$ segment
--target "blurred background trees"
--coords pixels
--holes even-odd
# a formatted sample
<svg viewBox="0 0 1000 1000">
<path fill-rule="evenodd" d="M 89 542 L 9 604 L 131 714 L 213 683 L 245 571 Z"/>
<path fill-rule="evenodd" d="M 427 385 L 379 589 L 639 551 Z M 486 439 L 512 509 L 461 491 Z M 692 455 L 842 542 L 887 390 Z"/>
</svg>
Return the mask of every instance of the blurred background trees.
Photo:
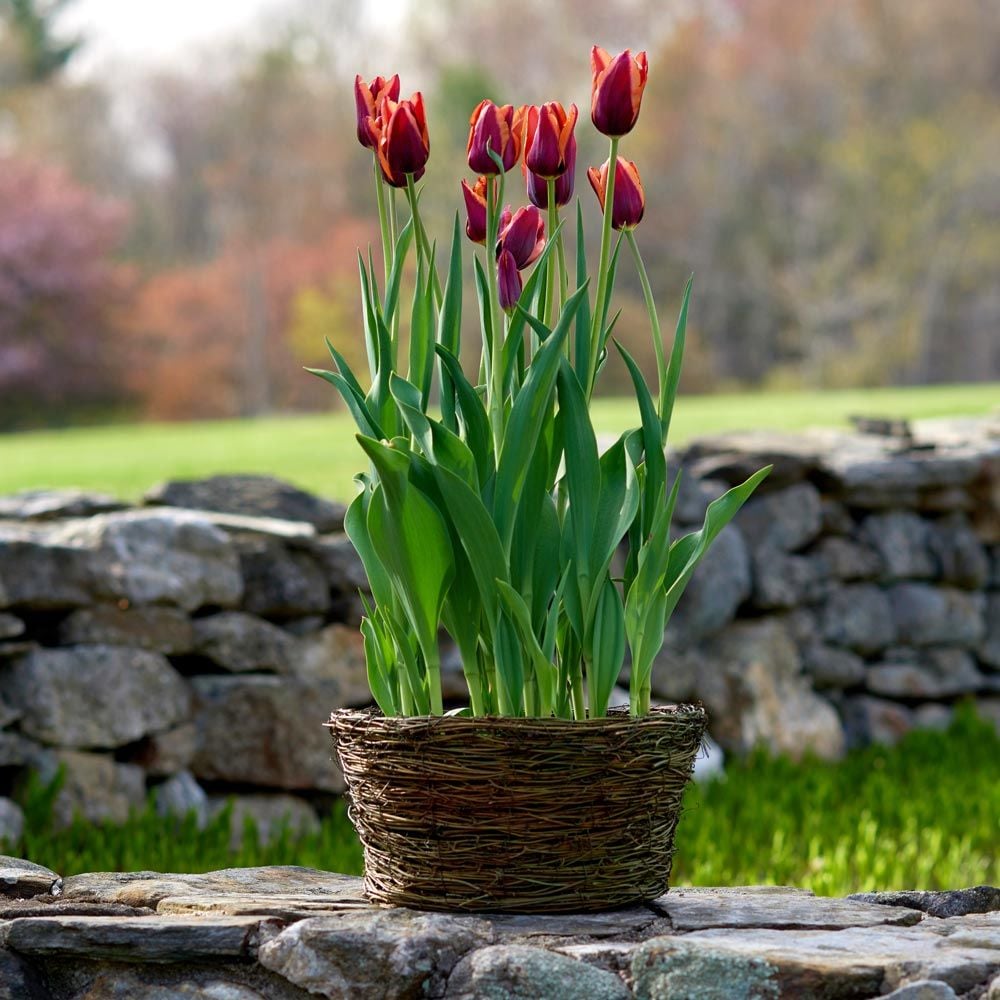
<svg viewBox="0 0 1000 1000">
<path fill-rule="evenodd" d="M 802 0 L 714 0 L 617 2 L 436 0 L 401 5 L 390 27 L 346 0 L 278 4 L 253 42 L 221 47 L 206 61 L 75 72 L 73 65 L 88 43 L 64 25 L 74 0 L 0 0 L 0 428 L 126 415 L 171 419 L 244 415 L 332 406 L 332 394 L 300 369 L 323 361 L 323 336 L 358 358 L 360 320 L 355 292 L 356 250 L 378 242 L 369 184 L 370 159 L 355 141 L 351 87 L 354 73 L 402 72 L 404 94 L 422 88 L 429 102 L 432 151 L 424 198 L 440 240 L 449 233 L 462 175 L 468 114 L 482 96 L 515 103 L 560 99 L 581 104 L 577 190 L 591 224 L 597 213 L 583 171 L 607 156 L 588 122 L 590 44 L 648 49 L 651 72 L 639 124 L 622 148 L 643 174 L 649 210 L 638 233 L 664 313 L 670 314 L 689 271 L 697 275 L 686 389 L 847 386 L 999 379 L 1000 367 L 1000 22 L 995 0 Z M 618 332 L 641 360 L 651 357 L 636 280 L 622 264 Z"/>
</svg>

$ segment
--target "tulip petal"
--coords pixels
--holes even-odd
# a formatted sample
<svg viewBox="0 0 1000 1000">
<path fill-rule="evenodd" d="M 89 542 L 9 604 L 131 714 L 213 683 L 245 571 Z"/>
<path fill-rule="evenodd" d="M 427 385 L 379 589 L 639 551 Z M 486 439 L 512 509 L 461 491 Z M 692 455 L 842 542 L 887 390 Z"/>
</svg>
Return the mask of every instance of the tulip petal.
<svg viewBox="0 0 1000 1000">
<path fill-rule="evenodd" d="M 505 249 L 500 255 L 497 262 L 498 289 L 500 306 L 505 312 L 514 308 L 521 294 L 522 288 L 522 282 L 516 262 L 512 254 Z"/>
</svg>

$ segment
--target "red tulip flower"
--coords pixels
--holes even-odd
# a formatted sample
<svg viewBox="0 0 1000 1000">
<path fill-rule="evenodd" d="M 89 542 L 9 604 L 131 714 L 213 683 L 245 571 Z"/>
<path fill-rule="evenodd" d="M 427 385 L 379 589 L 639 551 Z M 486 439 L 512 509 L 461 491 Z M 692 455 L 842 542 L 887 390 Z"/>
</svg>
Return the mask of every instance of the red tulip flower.
<svg viewBox="0 0 1000 1000">
<path fill-rule="evenodd" d="M 486 176 L 480 176 L 472 188 L 464 179 L 461 183 L 467 212 L 466 234 L 473 243 L 484 244 L 487 236 L 487 212 L 486 189 Z"/>
<path fill-rule="evenodd" d="M 371 130 L 377 141 L 376 149 L 385 179 L 394 187 L 406 187 L 407 175 L 411 173 L 416 181 L 423 175 L 429 152 L 429 141 L 424 103 L 420 92 L 415 92 L 411 99 L 397 102 L 387 97 L 383 99 L 378 117 L 371 124 Z"/>
<path fill-rule="evenodd" d="M 575 136 L 571 135 L 565 151 L 566 170 L 555 179 L 554 189 L 556 205 L 561 208 L 571 201 L 574 191 L 577 144 Z M 543 210 L 548 209 L 548 184 L 546 179 L 526 168 L 527 191 L 528 197 L 532 204 Z"/>
<path fill-rule="evenodd" d="M 646 53 L 641 51 L 634 59 L 628 49 L 613 58 L 602 48 L 593 46 L 591 57 L 593 79 L 592 86 L 592 121 L 597 130 L 610 137 L 620 137 L 631 131 L 638 118 L 643 91 L 647 82 L 648 68 Z"/>
<path fill-rule="evenodd" d="M 545 244 L 545 234 L 544 221 L 538 207 L 521 207 L 512 216 L 509 208 L 505 208 L 500 220 L 500 230 L 496 249 L 497 257 L 499 298 L 501 307 L 506 311 L 513 309 L 521 294 L 522 284 L 519 272 L 535 261 L 541 253 Z"/>
<path fill-rule="evenodd" d="M 504 171 L 509 171 L 518 161 L 522 148 L 525 108 L 516 109 L 511 105 L 498 106 L 488 100 L 483 100 L 474 110 L 470 119 L 470 129 L 467 148 L 469 167 L 478 174 L 495 175 L 500 172 L 489 154 L 489 150 L 501 157 Z"/>
<path fill-rule="evenodd" d="M 644 192 L 637 168 L 633 162 L 618 157 L 616 163 L 616 168 L 612 212 L 612 227 L 616 230 L 635 228 L 642 219 L 644 211 Z M 603 211 L 605 207 L 606 195 L 610 161 L 606 161 L 600 168 L 588 168 L 588 177 Z"/>
<path fill-rule="evenodd" d="M 525 165 L 528 170 L 544 179 L 555 179 L 567 171 L 567 152 L 569 144 L 574 138 L 574 129 L 578 115 L 577 105 L 571 104 L 568 114 L 559 102 L 550 102 L 539 106 L 531 106 L 527 108 L 524 143 Z"/>
<path fill-rule="evenodd" d="M 374 150 L 376 146 L 376 139 L 371 129 L 371 125 L 378 114 L 383 99 L 387 97 L 394 102 L 398 100 L 400 88 L 400 80 L 398 74 L 394 75 L 388 79 L 378 75 L 367 85 L 360 75 L 356 75 L 354 87 L 356 103 L 357 125 L 357 134 L 359 141 L 363 146 Z"/>
</svg>

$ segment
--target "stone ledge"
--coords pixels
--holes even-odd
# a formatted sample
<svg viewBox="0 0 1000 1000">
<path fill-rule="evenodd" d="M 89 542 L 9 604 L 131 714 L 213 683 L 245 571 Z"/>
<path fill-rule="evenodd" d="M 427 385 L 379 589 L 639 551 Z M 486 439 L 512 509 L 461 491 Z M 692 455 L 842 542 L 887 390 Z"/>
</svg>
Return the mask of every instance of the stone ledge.
<svg viewBox="0 0 1000 1000">
<path fill-rule="evenodd" d="M 1000 996 L 1000 890 L 983 886 L 946 893 L 896 892 L 834 900 L 787 887 L 679 888 L 650 904 L 609 913 L 561 916 L 457 915 L 373 907 L 364 900 L 361 879 L 291 866 L 228 870 L 204 874 L 98 873 L 65 878 L 60 895 L 51 892 L 58 875 L 0 856 L 0 869 L 23 873 L 18 896 L 36 884 L 44 890 L 32 898 L 0 899 L 0 1000 L 98 1000 L 136 995 L 203 1000 L 259 1000 L 263 998 L 405 998 L 612 998 L 860 998 L 882 996 L 941 1000 Z"/>
</svg>

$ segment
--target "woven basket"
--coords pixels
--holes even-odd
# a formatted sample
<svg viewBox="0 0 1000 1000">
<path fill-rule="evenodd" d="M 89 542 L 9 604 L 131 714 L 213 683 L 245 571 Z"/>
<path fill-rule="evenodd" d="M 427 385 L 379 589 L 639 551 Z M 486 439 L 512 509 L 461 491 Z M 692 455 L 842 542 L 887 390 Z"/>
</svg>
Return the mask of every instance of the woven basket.
<svg viewBox="0 0 1000 1000">
<path fill-rule="evenodd" d="M 706 717 L 700 705 L 653 709 L 649 716 L 637 719 L 614 709 L 609 717 L 582 722 L 548 719 L 432 717 L 385 717 L 376 711 L 334 711 L 329 724 L 350 797 L 350 815 L 364 847 L 366 895 L 373 902 L 435 910 L 546 913 L 598 911 L 652 899 L 667 891 L 682 795 L 703 739 Z"/>
</svg>

